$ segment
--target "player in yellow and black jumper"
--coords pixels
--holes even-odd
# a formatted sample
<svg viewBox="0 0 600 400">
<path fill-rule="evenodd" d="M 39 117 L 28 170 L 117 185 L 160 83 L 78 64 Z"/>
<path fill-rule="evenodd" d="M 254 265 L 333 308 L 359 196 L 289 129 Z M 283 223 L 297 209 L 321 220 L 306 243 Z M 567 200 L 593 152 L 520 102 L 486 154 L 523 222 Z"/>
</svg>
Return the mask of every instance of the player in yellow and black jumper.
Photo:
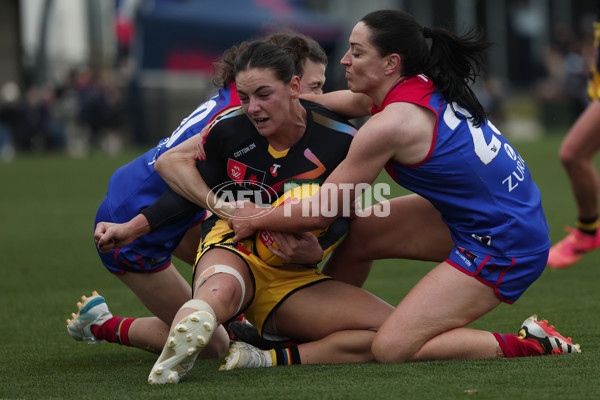
<svg viewBox="0 0 600 400">
<path fill-rule="evenodd" d="M 575 122 L 562 142 L 559 153 L 559 157 L 567 173 L 576 202 L 577 214 L 576 228 L 569 228 L 569 233 L 566 237 L 551 247 L 547 266 L 554 268 L 564 268 L 569 267 L 581 259 L 585 253 L 600 247 L 600 234 L 598 213 L 600 198 L 600 181 L 596 167 L 593 160 L 600 148 L 600 55 L 600 0 L 597 5 L 597 17 L 594 23 L 594 31 L 595 63 L 592 65 L 588 82 L 587 92 L 591 101 L 583 112 Z"/>
<path fill-rule="evenodd" d="M 204 145 L 207 156 L 206 160 L 198 163 L 198 169 L 207 184 L 218 191 L 229 192 L 222 197 L 236 199 L 249 196 L 267 207 L 276 199 L 282 196 L 287 188 L 306 183 L 322 183 L 329 174 L 344 158 L 356 129 L 337 115 L 317 104 L 304 100 L 299 100 L 306 113 L 306 132 L 292 147 L 282 151 L 276 150 L 265 137 L 258 135 L 252 123 L 241 109 L 232 113 L 215 126 L 208 136 Z M 269 315 L 288 294 L 303 286 L 329 278 L 315 270 L 316 265 L 309 267 L 288 266 L 284 268 L 274 268 L 267 265 L 254 253 L 253 239 L 235 243 L 231 241 L 231 230 L 225 220 L 214 215 L 203 224 L 203 238 L 197 261 L 208 251 L 215 248 L 228 249 L 244 259 L 250 268 L 257 288 L 255 303 L 243 313 L 261 331 Z M 329 252 L 334 244 L 329 241 L 322 245 L 324 253 Z M 344 231 L 345 219 L 339 219 L 335 228 Z M 277 287 L 271 283 L 278 280 L 282 281 Z M 331 236 L 339 237 L 336 232 Z"/>
<path fill-rule="evenodd" d="M 267 352 L 231 352 L 224 368 L 297 364 L 355 362 L 372 361 L 371 342 L 379 326 L 393 310 L 392 306 L 362 289 L 328 278 L 312 266 L 293 264 L 276 267 L 268 265 L 253 253 L 251 242 L 231 243 L 232 233 L 225 221 L 214 217 L 203 227 L 205 231 L 194 273 L 194 297 L 180 309 L 174 320 L 169 338 L 149 377 L 149 383 L 177 383 L 187 372 L 217 326 L 241 312 L 264 334 L 286 336 L 303 343 L 295 347 Z M 197 142 L 188 141 L 164 154 L 156 165 L 156 169 L 175 191 L 196 204 L 209 208 L 225 219 L 234 210 L 210 196 L 211 190 L 223 194 L 224 198 L 237 199 L 241 191 L 260 194 L 260 200 L 267 205 L 284 192 L 286 182 L 322 182 L 346 155 L 355 129 L 346 121 L 319 105 L 299 99 L 299 85 L 294 58 L 298 51 L 291 52 L 268 43 L 254 42 L 237 58 L 235 66 L 236 83 L 243 110 L 226 115 L 210 131 L 205 142 L 206 159 L 197 163 L 194 158 Z M 169 221 L 173 215 L 185 208 L 185 202 L 168 191 L 162 199 L 161 206 L 144 212 L 149 224 L 156 226 Z"/>
</svg>

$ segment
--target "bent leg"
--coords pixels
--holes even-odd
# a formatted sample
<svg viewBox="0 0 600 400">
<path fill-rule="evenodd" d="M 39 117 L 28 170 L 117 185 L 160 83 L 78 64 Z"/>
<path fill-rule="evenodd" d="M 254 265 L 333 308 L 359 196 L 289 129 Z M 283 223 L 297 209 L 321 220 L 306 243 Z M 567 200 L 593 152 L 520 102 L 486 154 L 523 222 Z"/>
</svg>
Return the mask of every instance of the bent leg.
<svg viewBox="0 0 600 400">
<path fill-rule="evenodd" d="M 598 198 L 600 187 L 598 172 L 593 162 L 594 157 L 600 148 L 600 101 L 593 101 L 580 116 L 572 127 L 563 141 L 559 153 L 559 157 L 568 175 L 577 206 L 579 217 L 587 219 L 596 217 L 598 213 Z"/>
<path fill-rule="evenodd" d="M 190 286 L 177 270 L 172 262 L 168 267 L 160 271 L 151 273 L 127 273 L 116 276 L 131 289 L 145 306 L 149 310 L 163 322 L 170 325 L 175 315 L 182 304 L 191 299 L 191 290 Z"/>
<path fill-rule="evenodd" d="M 295 292 L 278 308 L 267 325 L 274 334 L 283 335 L 307 342 L 297 346 L 303 364 L 366 362 L 375 360 L 371 351 L 371 343 L 380 326 L 393 311 L 393 307 L 370 293 L 345 283 L 330 280 L 323 281 Z"/>
<path fill-rule="evenodd" d="M 229 251 L 217 248 L 210 250 L 203 255 L 199 261 L 196 270 L 194 283 L 195 287 L 193 299 L 206 303 L 216 319 L 215 323 L 218 328 L 218 339 L 214 335 L 212 341 L 200 353 L 200 357 L 209 357 L 216 353 L 219 357 L 227 351 L 229 339 L 225 330 L 221 324 L 235 316 L 239 309 L 251 299 L 253 294 L 253 283 L 246 265 L 240 257 Z M 242 299 L 242 288 L 238 279 L 229 273 L 218 273 L 211 275 L 201 284 L 203 272 L 216 265 L 225 265 L 236 270 L 243 280 L 245 289 L 244 299 Z M 179 323 L 197 310 L 184 306 L 193 298 L 188 298 L 185 302 L 181 303 L 172 321 L 170 332 L 174 331 Z M 215 345 L 216 350 L 210 348 Z"/>
<path fill-rule="evenodd" d="M 225 335 L 224 352 L 228 346 L 229 342 L 226 332 L 220 324 L 234 316 L 253 294 L 253 286 L 249 271 L 243 260 L 235 254 L 229 251 L 221 249 L 213 249 L 206 252 L 200 259 L 197 265 L 194 281 L 195 288 L 193 298 L 185 302 L 177 312 L 173 320 L 168 338 L 158 359 L 151 370 L 148 380 L 150 384 L 178 383 L 192 367 L 198 354 L 203 354 L 208 341 L 215 340 L 214 334 L 216 329 Z M 245 291 L 245 287 L 252 290 Z"/>
<path fill-rule="evenodd" d="M 356 286 L 362 286 L 366 280 L 373 260 L 389 258 L 401 258 L 442 262 L 448 255 L 454 245 L 447 227 L 442 220 L 440 214 L 427 200 L 420 196 L 414 194 L 390 199 L 390 215 L 384 218 L 378 217 L 373 213 L 367 217 L 357 217 L 352 220 L 348 235 L 332 255 L 324 267 L 323 272 L 337 280 L 343 281 Z"/>
<path fill-rule="evenodd" d="M 423 360 L 465 359 L 490 358 L 496 357 L 497 343 L 492 333 L 464 327 L 495 308 L 500 302 L 491 288 L 444 262 L 428 273 L 404 298 L 379 330 L 373 343 L 373 353 L 379 362 L 401 362 Z"/>
<path fill-rule="evenodd" d="M 201 240 L 201 224 L 199 224 L 189 229 L 180 242 L 178 246 L 175 250 L 173 255 L 185 262 L 191 266 L 193 266 L 198 249 L 198 245 Z"/>
<path fill-rule="evenodd" d="M 142 302 L 156 317 L 138 318 L 130 326 L 128 335 L 131 345 L 146 350 L 159 353 L 163 347 L 169 333 L 169 328 L 180 307 L 191 298 L 191 288 L 172 263 L 166 269 L 152 273 L 126 273 L 118 276 L 136 295 Z M 202 357 L 220 357 L 226 350 L 226 339 L 221 332 L 207 347 L 206 351 L 202 353 Z"/>
</svg>

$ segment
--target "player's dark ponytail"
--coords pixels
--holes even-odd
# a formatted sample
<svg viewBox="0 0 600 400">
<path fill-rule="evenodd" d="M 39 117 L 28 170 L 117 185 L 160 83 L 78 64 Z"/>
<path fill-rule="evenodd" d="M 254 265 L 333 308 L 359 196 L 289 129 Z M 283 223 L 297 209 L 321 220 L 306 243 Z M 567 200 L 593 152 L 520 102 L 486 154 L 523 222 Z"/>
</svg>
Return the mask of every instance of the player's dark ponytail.
<svg viewBox="0 0 600 400">
<path fill-rule="evenodd" d="M 485 111 L 470 87 L 480 72 L 484 64 L 486 51 L 492 44 L 481 40 L 481 33 L 477 30 L 473 30 L 462 36 L 458 36 L 443 28 L 423 28 L 410 14 L 395 10 L 380 10 L 368 14 L 360 20 L 370 29 L 370 40 L 383 56 L 394 53 L 400 55 L 402 62 L 402 76 L 413 76 L 423 73 L 432 79 L 438 89 L 449 103 L 455 102 L 470 111 L 473 116 L 473 121 L 477 126 L 482 123 L 485 117 Z M 431 46 L 429 49 L 426 39 L 431 39 Z"/>
<path fill-rule="evenodd" d="M 483 107 L 470 87 L 476 80 L 484 66 L 486 55 L 486 51 L 492 44 L 481 40 L 482 34 L 479 29 L 473 29 L 462 36 L 458 36 L 443 28 L 430 29 L 431 45 L 429 53 L 429 59 L 424 71 L 426 75 L 430 76 L 449 103 L 455 102 L 472 113 L 475 127 L 481 125 L 486 114 Z"/>
</svg>

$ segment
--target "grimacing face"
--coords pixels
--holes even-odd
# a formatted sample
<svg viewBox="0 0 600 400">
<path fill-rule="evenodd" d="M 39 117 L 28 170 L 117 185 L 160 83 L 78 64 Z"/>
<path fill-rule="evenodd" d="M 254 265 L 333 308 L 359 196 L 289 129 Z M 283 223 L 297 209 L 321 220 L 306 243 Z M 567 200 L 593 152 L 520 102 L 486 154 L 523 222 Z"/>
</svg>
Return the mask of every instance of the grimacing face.
<svg viewBox="0 0 600 400">
<path fill-rule="evenodd" d="M 236 76 L 236 84 L 238 95 L 245 113 L 255 126 L 260 135 L 265 137 L 284 132 L 289 125 L 289 118 L 294 97 L 294 93 L 299 94 L 300 79 L 296 75 L 289 84 L 279 80 L 271 69 L 261 68 L 251 68 L 240 72 Z"/>
</svg>

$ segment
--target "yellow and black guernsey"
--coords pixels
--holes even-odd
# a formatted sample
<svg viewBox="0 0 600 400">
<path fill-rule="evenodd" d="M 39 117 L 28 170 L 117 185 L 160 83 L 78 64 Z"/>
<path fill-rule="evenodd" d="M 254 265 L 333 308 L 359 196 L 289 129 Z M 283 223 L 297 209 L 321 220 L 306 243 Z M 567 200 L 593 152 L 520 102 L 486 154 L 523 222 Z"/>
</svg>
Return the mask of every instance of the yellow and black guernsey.
<svg viewBox="0 0 600 400">
<path fill-rule="evenodd" d="M 262 206 L 268 206 L 286 191 L 295 185 L 310 183 L 321 184 L 345 157 L 356 131 L 355 127 L 342 117 L 321 105 L 301 98 L 301 105 L 305 108 L 307 118 L 305 131 L 300 140 L 287 150 L 277 151 L 270 146 L 266 138 L 260 135 L 248 117 L 244 114 L 242 109 L 229 113 L 210 129 L 204 144 L 207 159 L 197 161 L 197 167 L 204 180 L 217 196 L 225 201 L 238 200 L 249 200 Z M 169 189 L 157 202 L 142 211 L 148 220 L 153 231 L 174 221 L 190 216 L 198 207 Z M 324 251 L 341 238 L 347 229 L 347 222 L 339 220 L 330 227 L 331 234 L 325 235 L 319 239 Z M 214 220 L 203 223 L 210 230 Z"/>
<path fill-rule="evenodd" d="M 349 122 L 317 103 L 301 100 L 307 116 L 306 130 L 300 140 L 290 148 L 283 151 L 278 151 L 272 148 L 266 138 L 259 134 L 252 123 L 241 109 L 226 116 L 213 127 L 207 136 L 205 144 L 206 160 L 198 162 L 197 166 L 205 182 L 217 193 L 237 199 L 242 195 L 228 193 L 229 190 L 243 190 L 245 195 L 252 193 L 251 197 L 268 205 L 284 192 L 287 184 L 316 183 L 321 184 L 345 157 L 356 130 Z M 253 192 L 260 192 L 260 196 Z"/>
<path fill-rule="evenodd" d="M 290 188 L 290 184 L 316 183 L 321 184 L 346 156 L 356 130 L 349 122 L 322 106 L 312 102 L 301 100 L 301 104 L 306 110 L 307 119 L 305 133 L 299 141 L 285 151 L 274 151 L 266 139 L 259 134 L 250 120 L 241 110 L 230 113 L 211 128 L 204 145 L 207 159 L 197 162 L 198 169 L 205 181 L 217 195 L 224 197 L 226 201 L 255 198 L 257 202 L 268 206 Z M 289 295 L 305 287 L 330 279 L 312 265 L 285 265 L 276 267 L 268 264 L 254 252 L 254 237 L 238 242 L 232 242 L 233 233 L 225 221 L 213 216 L 202 223 L 202 237 L 195 265 L 205 252 L 216 248 L 228 250 L 238 255 L 248 267 L 254 283 L 254 291 L 251 303 L 240 311 L 262 333 L 265 321 Z M 154 205 L 143 211 L 154 230 L 175 218 L 184 218 L 191 203 L 168 190 Z M 347 232 L 347 221 L 339 217 L 318 240 L 326 255 Z"/>
<path fill-rule="evenodd" d="M 346 156 L 351 142 L 356 132 L 355 127 L 342 117 L 317 103 L 301 100 L 301 104 L 305 108 L 307 117 L 305 132 L 299 141 L 285 151 L 278 151 L 272 148 L 267 139 L 259 134 L 252 123 L 241 109 L 229 114 L 216 124 L 208 134 L 204 146 L 207 159 L 198 162 L 197 167 L 203 178 L 216 195 L 225 201 L 237 200 L 249 200 L 262 206 L 268 207 L 286 191 L 294 186 L 310 183 L 322 184 L 329 175 Z M 227 238 L 227 228 L 213 226 L 220 223 L 216 217 L 203 222 L 203 239 L 212 236 L 214 240 L 205 240 L 200 255 L 219 242 L 219 247 L 249 247 L 221 240 Z M 326 256 L 347 232 L 348 224 L 345 219 L 339 218 L 330 227 L 325 234 L 318 238 Z M 220 239 L 207 233 L 218 231 L 222 233 Z M 250 251 L 255 252 L 254 247 Z"/>
</svg>

